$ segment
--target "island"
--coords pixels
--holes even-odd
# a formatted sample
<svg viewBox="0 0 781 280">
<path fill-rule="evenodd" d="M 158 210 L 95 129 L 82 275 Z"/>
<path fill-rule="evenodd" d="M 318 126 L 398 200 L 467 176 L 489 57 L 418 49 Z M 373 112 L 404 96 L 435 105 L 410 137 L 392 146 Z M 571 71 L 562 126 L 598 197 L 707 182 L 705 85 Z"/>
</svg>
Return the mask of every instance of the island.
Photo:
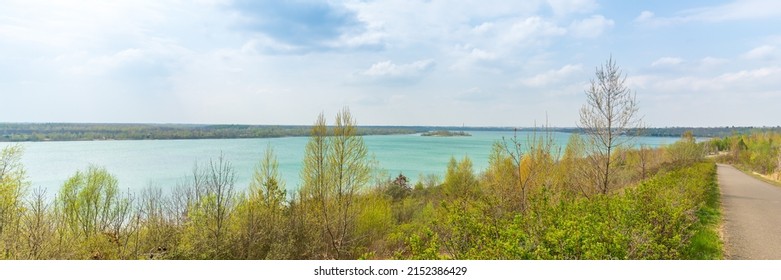
<svg viewBox="0 0 781 280">
<path fill-rule="evenodd" d="M 432 136 L 443 137 L 464 136 L 470 136 L 472 135 L 463 131 L 454 131 L 442 130 L 438 130 L 436 131 L 432 131 L 426 132 L 421 134 L 421 136 Z"/>
</svg>

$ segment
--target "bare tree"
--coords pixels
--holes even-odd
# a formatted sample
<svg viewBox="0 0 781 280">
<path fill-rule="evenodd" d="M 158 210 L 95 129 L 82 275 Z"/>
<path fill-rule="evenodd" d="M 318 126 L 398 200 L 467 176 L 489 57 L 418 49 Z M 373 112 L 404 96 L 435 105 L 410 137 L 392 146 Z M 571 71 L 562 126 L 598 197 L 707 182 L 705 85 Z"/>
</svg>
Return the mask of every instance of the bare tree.
<svg viewBox="0 0 781 280">
<path fill-rule="evenodd" d="M 589 158 L 593 161 L 592 165 L 596 174 L 595 187 L 598 192 L 605 194 L 610 190 L 612 175 L 611 159 L 612 153 L 632 139 L 631 131 L 639 129 L 641 125 L 641 119 L 638 115 L 638 107 L 634 93 L 626 85 L 626 78 L 611 56 L 604 65 L 598 67 L 595 72 L 595 79 L 591 79 L 589 88 L 585 91 L 587 99 L 580 112 L 580 122 L 578 126 L 589 136 L 591 151 Z"/>
<path fill-rule="evenodd" d="M 48 257 L 47 250 L 51 250 L 47 246 L 54 232 L 54 224 L 49 213 L 51 206 L 46 200 L 45 189 L 37 189 L 33 191 L 32 197 L 28 202 L 28 211 L 25 213 L 22 224 L 24 235 L 21 237 L 25 239 L 27 246 L 27 257 L 31 259 L 43 259 Z"/>
<path fill-rule="evenodd" d="M 554 149 L 554 144 L 552 136 L 547 125 L 542 127 L 543 132 L 539 135 L 536 123 L 534 129 L 527 137 L 525 141 L 518 137 L 518 132 L 516 128 L 513 137 L 505 138 L 503 136 L 501 141 L 494 144 L 500 149 L 497 156 L 501 158 L 510 159 L 514 170 L 512 174 L 513 181 L 512 186 L 514 192 L 510 193 L 511 212 L 516 211 L 525 212 L 528 206 L 528 196 L 531 189 L 545 184 L 544 179 L 548 177 L 544 174 L 550 171 L 552 159 L 558 157 L 551 154 Z"/>
</svg>

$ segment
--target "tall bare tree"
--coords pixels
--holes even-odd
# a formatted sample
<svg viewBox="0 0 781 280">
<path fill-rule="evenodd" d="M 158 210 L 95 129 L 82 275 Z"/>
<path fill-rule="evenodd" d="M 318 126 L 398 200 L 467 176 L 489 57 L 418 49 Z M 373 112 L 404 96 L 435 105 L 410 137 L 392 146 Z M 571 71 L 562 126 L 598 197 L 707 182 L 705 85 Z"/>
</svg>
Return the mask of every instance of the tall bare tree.
<svg viewBox="0 0 781 280">
<path fill-rule="evenodd" d="M 626 77 L 611 56 L 604 65 L 599 66 L 595 72 L 595 78 L 590 81 L 590 85 L 586 92 L 586 102 L 581 109 L 579 126 L 588 136 L 591 149 L 590 157 L 594 171 L 594 184 L 597 192 L 605 194 L 611 189 L 611 177 L 613 170 L 611 163 L 611 157 L 614 151 L 620 148 L 633 138 L 630 132 L 641 128 L 641 118 L 638 114 L 638 106 L 634 92 L 626 86 Z"/>
</svg>

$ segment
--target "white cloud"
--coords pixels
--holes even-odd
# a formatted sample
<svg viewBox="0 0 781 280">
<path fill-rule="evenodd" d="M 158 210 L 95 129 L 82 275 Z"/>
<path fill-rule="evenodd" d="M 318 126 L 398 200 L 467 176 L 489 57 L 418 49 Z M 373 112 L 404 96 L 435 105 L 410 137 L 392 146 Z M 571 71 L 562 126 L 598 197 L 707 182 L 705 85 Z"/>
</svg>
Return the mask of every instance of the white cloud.
<svg viewBox="0 0 781 280">
<path fill-rule="evenodd" d="M 555 70 L 550 70 L 544 73 L 539 74 L 532 77 L 521 80 L 521 83 L 527 86 L 532 87 L 542 87 L 558 83 L 579 73 L 583 71 L 582 65 L 578 64 L 574 65 L 568 64 L 559 69 Z"/>
<path fill-rule="evenodd" d="M 397 65 L 390 61 L 384 61 L 373 64 L 369 69 L 363 72 L 364 75 L 369 76 L 415 76 L 428 71 L 434 67 L 434 63 L 433 60 L 420 60 L 409 64 L 405 64 Z"/>
<path fill-rule="evenodd" d="M 351 0 L 344 3 L 346 7 L 356 12 L 359 19 L 370 26 L 375 26 L 382 30 L 387 35 L 386 40 L 393 43 L 393 47 L 401 47 L 414 45 L 422 41 L 433 43 L 443 43 L 448 44 L 465 36 L 478 35 L 483 32 L 495 31 L 499 26 L 493 22 L 499 19 L 516 18 L 523 18 L 535 15 L 545 3 L 541 1 L 470 0 L 464 1 L 406 1 L 402 3 L 395 1 L 373 1 Z M 424 16 L 409 16 L 411 15 L 426 15 Z"/>
<path fill-rule="evenodd" d="M 553 12 L 555 15 L 564 16 L 572 14 L 581 13 L 588 13 L 594 11 L 598 6 L 597 2 L 593 0 L 549 0 L 547 1 Z"/>
<path fill-rule="evenodd" d="M 474 33 L 481 34 L 485 33 L 493 29 L 494 27 L 494 23 L 490 22 L 486 22 L 472 28 L 472 30 Z"/>
<path fill-rule="evenodd" d="M 642 11 L 639 16 L 638 15 L 635 19 L 636 22 L 646 22 L 652 20 L 654 17 L 654 13 L 650 11 L 644 10 L 646 11 Z"/>
<path fill-rule="evenodd" d="M 728 2 L 699 9 L 671 12 L 656 2 L 643 8 L 592 1 L 526 1 L 482 0 L 442 1 L 353 0 L 325 1 L 351 16 L 345 24 L 326 26 L 306 21 L 309 17 L 327 16 L 329 10 L 308 15 L 290 9 L 289 18 L 278 15 L 281 27 L 269 26 L 261 32 L 249 32 L 237 24 L 240 15 L 228 6 L 235 0 L 164 1 L 118 1 L 80 0 L 79 4 L 36 0 L 22 1 L 4 1 L 0 10 L 0 90 L 12 105 L 6 114 L 12 121 L 138 121 L 153 122 L 310 123 L 315 113 L 351 106 L 364 122 L 387 124 L 445 124 L 472 111 L 475 125 L 520 125 L 551 110 L 565 126 L 574 123 L 581 98 L 573 98 L 589 80 L 594 61 L 612 52 L 626 58 L 630 88 L 636 89 L 645 106 L 661 108 L 652 114 L 669 119 L 661 125 L 674 125 L 687 114 L 666 113 L 667 102 L 653 104 L 653 96 L 680 96 L 681 107 L 691 107 L 691 100 L 723 96 L 728 106 L 714 106 L 712 112 L 724 111 L 737 100 L 746 99 L 748 118 L 767 123 L 767 116 L 752 108 L 779 104 L 781 43 L 774 27 L 780 17 L 776 3 L 764 2 L 763 11 L 756 11 L 759 1 Z M 619 15 L 627 16 L 641 26 L 691 22 L 698 23 L 679 29 L 619 28 Z M 112 104 L 121 103 L 123 108 L 92 112 L 81 100 L 97 100 L 94 107 L 112 108 Z M 268 1 L 244 2 L 263 13 Z M 719 29 L 733 22 L 712 24 L 737 19 L 753 21 L 736 23 L 740 28 Z M 743 96 L 758 96 L 772 96 L 759 103 Z M 324 36 L 313 44 L 305 34 Z M 295 25 L 312 32 L 293 32 Z M 698 35 L 692 40 L 677 40 L 693 34 Z M 479 101 L 481 106 L 469 106 L 468 101 Z M 745 48 L 745 42 L 760 42 Z M 24 104 L 36 104 L 37 111 Z M 747 7 L 732 7 L 743 2 Z"/>
<path fill-rule="evenodd" d="M 628 87 L 635 90 L 648 88 L 651 84 L 655 83 L 659 78 L 653 75 L 632 75 L 626 77 L 626 82 Z"/>
<path fill-rule="evenodd" d="M 777 48 L 775 46 L 767 45 L 762 45 L 751 50 L 743 54 L 741 57 L 747 59 L 764 60 L 773 58 L 777 52 Z"/>
<path fill-rule="evenodd" d="M 729 61 L 727 59 L 711 57 L 709 56 L 700 60 L 700 64 L 705 67 L 709 67 L 721 65 Z"/>
<path fill-rule="evenodd" d="M 684 60 L 678 57 L 662 57 L 651 63 L 651 66 L 655 67 L 662 66 L 672 66 L 681 64 Z"/>
<path fill-rule="evenodd" d="M 502 62 L 498 59 L 502 56 L 497 53 L 469 45 L 465 45 L 461 46 L 456 46 L 451 55 L 455 57 L 455 62 L 450 67 L 451 70 L 465 71 L 469 72 L 479 68 L 480 69 L 487 69 L 491 70 L 495 68 L 496 64 Z"/>
<path fill-rule="evenodd" d="M 715 22 L 733 20 L 749 20 L 775 18 L 781 15 L 781 2 L 773 0 L 741 0 L 739 1 L 734 1 L 722 5 L 699 8 L 688 10 L 683 12 L 684 16 L 682 18 L 686 20 L 693 20 Z"/>
<path fill-rule="evenodd" d="M 457 94 L 455 97 L 458 100 L 468 102 L 479 102 L 491 100 L 496 97 L 492 94 L 487 93 L 479 87 L 473 87 L 468 89 Z"/>
<path fill-rule="evenodd" d="M 715 79 L 717 82 L 726 83 L 743 83 L 764 82 L 770 79 L 777 80 L 776 78 L 781 74 L 781 67 L 764 67 L 760 68 L 751 70 L 745 70 L 737 72 L 730 73 L 726 73 L 719 76 Z"/>
<path fill-rule="evenodd" d="M 397 64 L 389 60 L 374 63 L 369 69 L 360 72 L 359 76 L 367 78 L 372 82 L 378 82 L 396 84 L 407 84 L 417 82 L 427 74 L 433 70 L 436 64 L 433 60 L 429 59 L 425 60 L 420 60 L 405 64 Z M 364 79 L 363 81 L 368 81 Z"/>
<path fill-rule="evenodd" d="M 544 41 L 546 38 L 565 35 L 567 31 L 563 28 L 558 26 L 554 23 L 546 20 L 540 17 L 534 16 L 515 22 L 508 30 L 504 37 L 506 41 L 514 43 L 538 43 Z"/>
<path fill-rule="evenodd" d="M 743 96 L 765 92 L 769 90 L 780 93 L 781 80 L 775 78 L 781 75 L 781 67 L 764 67 L 755 69 L 724 73 L 713 76 L 685 76 L 681 77 L 645 76 L 640 79 L 636 84 L 641 84 L 646 87 L 660 93 L 686 94 L 693 92 L 701 92 L 711 94 L 718 93 L 733 94 L 737 92 L 742 93 L 738 96 Z M 632 80 L 635 78 L 630 78 L 627 80 Z"/>
<path fill-rule="evenodd" d="M 577 37 L 594 38 L 599 36 L 606 30 L 614 26 L 614 20 L 608 19 L 601 15 L 594 15 L 590 17 L 582 20 L 576 20 L 569 26 L 569 30 L 573 36 Z"/>
<path fill-rule="evenodd" d="M 653 12 L 647 11 L 643 11 L 634 21 L 653 26 L 663 26 L 681 23 L 692 22 L 718 22 L 742 20 L 749 20 L 772 19 L 781 17 L 781 1 L 767 0 L 733 0 L 735 1 L 720 5 L 702 7 L 680 11 L 676 15 L 664 17 L 655 16 Z"/>
<path fill-rule="evenodd" d="M 497 58 L 497 55 L 493 53 L 479 49 L 480 48 L 473 48 L 469 55 L 469 57 L 474 59 L 477 60 L 493 60 Z"/>
</svg>

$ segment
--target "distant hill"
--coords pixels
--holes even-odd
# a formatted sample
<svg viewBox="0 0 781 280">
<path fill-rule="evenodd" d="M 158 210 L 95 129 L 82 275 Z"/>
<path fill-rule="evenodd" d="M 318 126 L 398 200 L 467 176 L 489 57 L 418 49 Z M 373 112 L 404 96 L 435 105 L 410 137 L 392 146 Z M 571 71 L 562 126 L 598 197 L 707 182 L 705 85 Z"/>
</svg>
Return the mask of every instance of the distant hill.
<svg viewBox="0 0 781 280">
<path fill-rule="evenodd" d="M 300 136 L 309 136 L 311 126 L 261 125 L 202 125 L 180 124 L 84 124 L 62 123 L 0 123 L 0 142 L 37 141 L 76 141 L 99 140 L 135 140 L 158 139 L 218 139 L 241 138 L 266 138 Z M 366 135 L 410 134 L 424 132 L 428 130 L 404 127 L 389 126 L 385 127 L 359 127 L 358 134 Z"/>
</svg>

